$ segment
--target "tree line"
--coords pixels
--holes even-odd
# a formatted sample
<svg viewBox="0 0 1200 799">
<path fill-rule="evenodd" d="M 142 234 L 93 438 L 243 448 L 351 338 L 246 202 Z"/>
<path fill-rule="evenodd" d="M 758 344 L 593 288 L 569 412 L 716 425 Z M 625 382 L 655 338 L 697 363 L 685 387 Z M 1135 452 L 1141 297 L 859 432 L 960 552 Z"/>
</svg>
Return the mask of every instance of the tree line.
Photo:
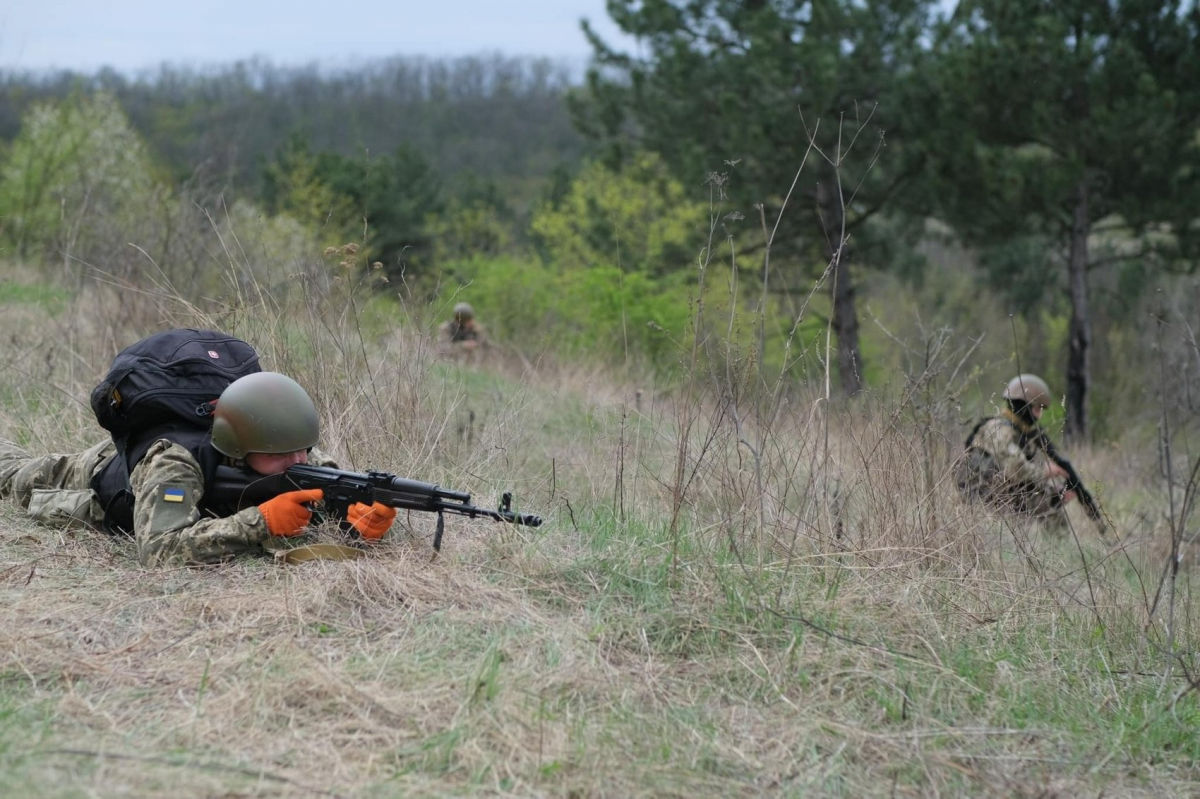
<svg viewBox="0 0 1200 799">
<path fill-rule="evenodd" d="M 585 147 L 562 106 L 562 95 L 577 80 L 567 66 L 552 60 L 495 55 L 444 59 L 398 57 L 367 62 L 355 70 L 326 71 L 316 65 L 282 68 L 259 58 L 205 71 L 167 64 L 131 77 L 107 68 L 94 74 L 14 72 L 0 73 L 0 139 L 10 141 L 17 135 L 23 114 L 38 101 L 67 98 L 74 93 L 102 92 L 115 97 L 135 129 L 175 179 L 187 179 L 198 169 L 250 189 L 289 134 L 302 134 L 313 150 L 343 154 L 390 154 L 401 143 L 421 153 L 433 168 L 450 176 L 468 169 L 483 176 L 518 180 L 541 176 L 561 159 L 576 160 Z"/>
<path fill-rule="evenodd" d="M 35 158 L 30 126 L 47 125 L 47 103 L 69 104 L 72 97 L 111 97 L 148 159 L 133 188 L 190 185 L 202 195 L 245 198 L 274 218 L 292 220 L 326 244 L 363 238 L 366 258 L 395 278 L 526 287 L 524 312 L 547 282 L 558 297 L 635 300 L 646 328 L 630 338 L 630 305 L 588 311 L 622 335 L 623 346 L 661 354 L 665 337 L 689 336 L 686 300 L 698 258 L 712 257 L 712 246 L 696 247 L 697 229 L 736 253 L 743 294 L 730 301 L 746 318 L 740 334 L 762 359 L 785 358 L 779 340 L 796 333 L 815 282 L 824 289 L 841 393 L 855 395 L 869 381 L 870 363 L 862 348 L 861 295 L 879 275 L 921 281 L 929 242 L 941 236 L 965 246 L 988 284 L 988 300 L 1052 328 L 1061 317 L 1068 435 L 1089 433 L 1097 317 L 1112 325 L 1134 324 L 1140 298 L 1158 276 L 1196 272 L 1200 187 L 1200 13 L 1195 2 L 1064 0 L 826 0 L 785 4 L 766 0 L 615 0 L 607 6 L 616 25 L 640 43 L 635 53 L 615 49 L 586 28 L 595 56 L 583 81 L 553 62 L 497 57 L 435 61 L 395 58 L 336 73 L 249 62 L 207 74 L 172 67 L 131 79 L 106 70 L 95 75 L 2 75 L 0 135 L 5 141 L 5 180 L 0 186 L 6 244 L 22 257 L 80 244 L 44 235 L 55 225 L 47 193 L 30 188 L 52 166 Z M 546 297 L 543 317 L 528 327 L 575 324 Z M 495 307 L 500 325 L 519 333 L 521 312 Z"/>
</svg>

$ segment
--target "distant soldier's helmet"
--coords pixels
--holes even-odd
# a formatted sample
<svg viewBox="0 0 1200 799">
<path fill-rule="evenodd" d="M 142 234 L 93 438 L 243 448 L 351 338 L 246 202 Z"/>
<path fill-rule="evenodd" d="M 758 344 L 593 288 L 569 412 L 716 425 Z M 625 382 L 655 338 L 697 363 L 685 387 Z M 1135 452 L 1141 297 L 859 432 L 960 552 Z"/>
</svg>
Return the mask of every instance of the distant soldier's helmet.
<svg viewBox="0 0 1200 799">
<path fill-rule="evenodd" d="M 249 453 L 281 454 L 308 449 L 317 443 L 319 435 L 319 418 L 313 402 L 305 390 L 291 378 L 277 372 L 257 372 L 237 379 L 224 389 L 217 402 L 211 434 L 212 445 L 222 454 L 235 458 L 243 458 Z"/>
<path fill-rule="evenodd" d="M 474 311 L 472 306 L 468 303 L 464 302 L 460 302 L 455 305 L 453 311 L 455 319 L 462 321 L 468 320 L 474 318 Z"/>
<path fill-rule="evenodd" d="M 1011 379 L 1004 390 L 1003 397 L 1011 401 L 1023 402 L 1033 406 L 1039 405 L 1046 408 L 1052 403 L 1052 396 L 1049 388 L 1045 381 L 1033 374 L 1021 374 Z"/>
</svg>

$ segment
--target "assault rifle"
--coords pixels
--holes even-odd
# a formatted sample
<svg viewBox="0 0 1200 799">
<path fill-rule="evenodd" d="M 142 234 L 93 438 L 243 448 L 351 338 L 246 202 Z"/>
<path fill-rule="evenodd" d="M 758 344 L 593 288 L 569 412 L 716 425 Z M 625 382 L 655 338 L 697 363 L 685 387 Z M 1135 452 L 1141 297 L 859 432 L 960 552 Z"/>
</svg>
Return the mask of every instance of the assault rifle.
<svg viewBox="0 0 1200 799">
<path fill-rule="evenodd" d="M 1094 498 L 1084 486 L 1072 463 L 1058 451 L 1045 433 L 1039 430 L 1038 443 L 1042 448 L 1049 459 L 1063 469 L 1067 476 L 1064 486 L 1065 490 L 1074 491 L 1082 506 L 1089 517 L 1095 522 L 1102 533 L 1106 530 L 1106 523 L 1099 507 Z"/>
<path fill-rule="evenodd" d="M 323 490 L 322 509 L 317 513 L 338 520 L 343 530 L 348 530 L 347 512 L 350 504 L 379 502 L 394 508 L 437 513 L 437 523 L 433 545 L 439 552 L 444 528 L 444 512 L 473 518 L 484 517 L 503 522 L 530 527 L 540 526 L 543 519 L 534 515 L 517 513 L 511 510 L 512 494 L 505 491 L 496 511 L 471 505 L 469 493 L 443 489 L 433 484 L 400 477 L 381 471 L 356 472 L 299 463 L 279 474 L 264 476 L 229 466 L 218 466 L 210 491 L 215 504 L 231 504 L 240 509 L 261 504 L 274 497 L 290 491 L 319 488 Z"/>
</svg>

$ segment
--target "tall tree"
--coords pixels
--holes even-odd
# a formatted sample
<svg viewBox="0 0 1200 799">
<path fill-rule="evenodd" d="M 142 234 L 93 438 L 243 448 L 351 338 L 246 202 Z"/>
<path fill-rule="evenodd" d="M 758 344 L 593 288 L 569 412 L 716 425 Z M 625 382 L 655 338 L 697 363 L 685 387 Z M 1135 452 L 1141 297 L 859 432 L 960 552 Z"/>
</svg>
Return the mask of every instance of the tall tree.
<svg viewBox="0 0 1200 799">
<path fill-rule="evenodd" d="M 1037 235 L 1060 246 L 1061 254 L 1047 253 L 1031 267 L 1044 270 L 1060 258 L 1070 307 L 1066 377 L 1067 434 L 1078 439 L 1087 435 L 1092 335 L 1088 271 L 1100 264 L 1089 244 L 1102 221 L 1108 237 L 1119 228 L 1134 255 L 1169 262 L 1187 258 L 1192 244 L 1186 236 L 1194 228 L 1200 179 L 1200 13 L 1195 2 L 1136 0 L 962 0 L 939 34 L 936 50 L 941 68 L 917 107 L 946 124 L 931 130 L 928 177 L 943 214 L 970 243 L 988 244 Z"/>
<path fill-rule="evenodd" d="M 665 174 L 658 157 L 643 152 L 617 173 L 598 163 L 587 164 L 558 204 L 548 203 L 536 211 L 531 221 L 531 231 L 550 263 L 562 268 L 616 267 L 626 272 L 641 272 L 654 275 L 681 271 L 695 261 L 694 232 L 703 227 L 706 209 L 695 197 L 688 196 L 682 185 Z"/>
<path fill-rule="evenodd" d="M 101 92 L 89 97 L 76 94 L 62 101 L 37 103 L 26 112 L 20 130 L 0 168 L 0 238 L 8 241 L 18 257 L 70 257 L 102 267 L 113 250 L 126 247 L 130 232 L 152 216 L 162 198 L 145 148 L 113 97 Z"/>
<path fill-rule="evenodd" d="M 807 208 L 784 213 L 771 256 L 772 262 L 831 264 L 832 326 L 837 337 L 840 386 L 847 395 L 862 388 L 863 363 L 859 348 L 855 288 L 848 242 L 855 241 L 858 254 L 866 252 L 870 238 L 869 223 L 914 172 L 899 156 L 904 127 L 921 120 L 904 120 L 903 84 L 910 78 L 922 35 L 928 32 L 928 0 L 611 0 L 606 4 L 613 21 L 641 44 L 637 56 L 612 49 L 584 25 L 596 55 L 585 92 L 573 98 L 573 112 L 582 132 L 612 145 L 614 154 L 642 147 L 658 153 L 685 185 L 699 185 L 707 175 L 733 169 L 733 178 L 725 186 L 732 204 L 757 221 L 756 204 L 777 213 L 812 138 L 821 153 L 810 160 L 796 188 Z M 797 290 L 811 273 L 793 269 L 780 290 Z M 889 157 L 877 158 L 886 130 Z M 857 149 L 848 159 L 851 141 Z"/>
<path fill-rule="evenodd" d="M 390 277 L 397 278 L 412 266 L 427 267 L 430 261 L 430 236 L 427 226 L 429 217 L 443 210 L 442 181 L 419 152 L 400 144 L 391 155 L 348 157 L 331 152 L 311 153 L 306 140 L 293 136 L 265 172 L 263 191 L 273 212 L 284 211 L 322 232 L 323 240 L 339 235 L 347 241 L 356 241 L 365 234 L 369 260 L 382 262 Z"/>
</svg>

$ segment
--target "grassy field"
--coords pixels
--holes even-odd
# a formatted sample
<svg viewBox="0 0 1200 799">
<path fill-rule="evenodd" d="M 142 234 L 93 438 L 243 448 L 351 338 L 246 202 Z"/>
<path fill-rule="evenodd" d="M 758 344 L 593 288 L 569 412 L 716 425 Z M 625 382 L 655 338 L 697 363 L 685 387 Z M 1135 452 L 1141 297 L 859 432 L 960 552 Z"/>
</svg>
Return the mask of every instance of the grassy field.
<svg viewBox="0 0 1200 799">
<path fill-rule="evenodd" d="M 565 797 L 828 796 L 1163 797 L 1200 793 L 1199 622 L 1190 550 L 1169 570 L 1172 537 L 1190 530 L 1180 490 L 1169 496 L 1160 454 L 1132 443 L 1070 452 L 1112 517 L 1115 532 L 1102 540 L 1077 508 L 1065 536 L 1015 525 L 959 503 L 949 474 L 969 413 L 937 399 L 949 371 L 930 367 L 900 387 L 841 404 L 804 391 L 753 391 L 730 370 L 699 368 L 670 386 L 531 356 L 468 367 L 436 359 L 420 325 L 386 317 L 370 300 L 314 290 L 295 304 L 249 301 L 202 312 L 165 291 L 117 295 L 102 285 L 63 290 L 16 271 L 0 280 L 0 435 L 39 453 L 81 449 L 100 438 L 85 399 L 117 349 L 160 326 L 203 324 L 238 333 L 261 349 L 265 366 L 289 373 L 310 389 L 321 408 L 324 446 L 348 468 L 380 468 L 467 492 L 483 506 L 512 489 L 522 510 L 546 516 L 537 530 L 448 517 L 444 550 L 434 558 L 431 517 L 402 517 L 387 540 L 362 559 L 281 565 L 266 556 L 202 568 L 142 569 L 130 543 L 94 531 L 40 528 L 0 501 L 0 794 L 8 796 L 532 796 Z M 1175 455 L 1175 472 L 1186 479 L 1190 462 Z"/>
</svg>

